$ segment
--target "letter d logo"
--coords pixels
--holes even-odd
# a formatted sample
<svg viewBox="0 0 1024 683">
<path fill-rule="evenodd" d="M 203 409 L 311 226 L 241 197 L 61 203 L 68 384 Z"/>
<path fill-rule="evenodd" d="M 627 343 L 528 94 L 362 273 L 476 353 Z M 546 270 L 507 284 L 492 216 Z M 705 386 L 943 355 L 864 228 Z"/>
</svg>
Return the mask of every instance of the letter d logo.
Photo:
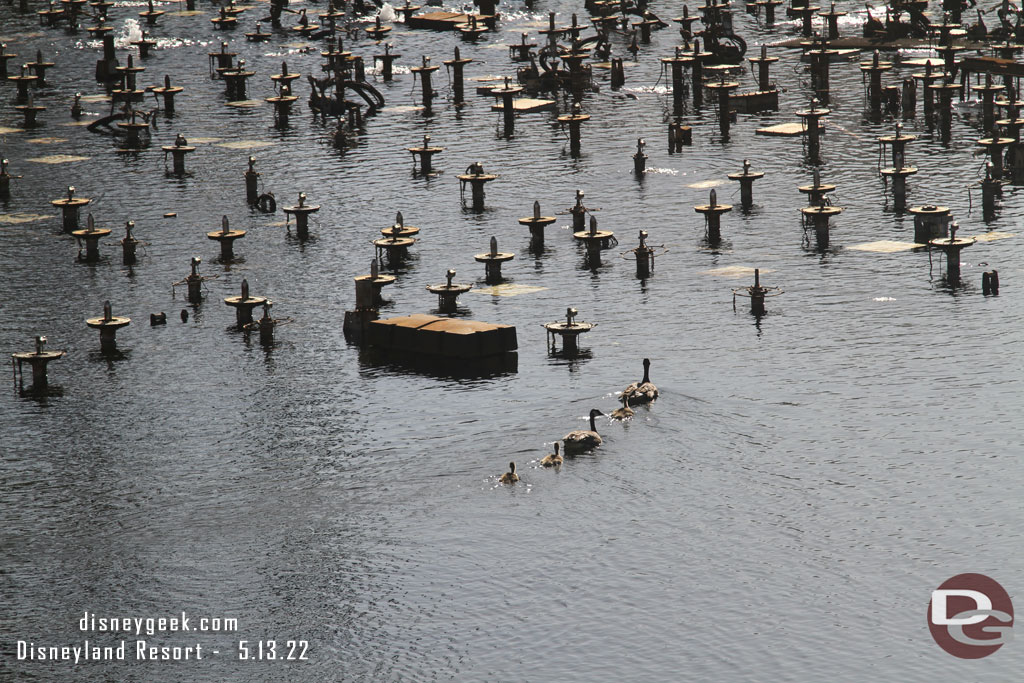
<svg viewBox="0 0 1024 683">
<path fill-rule="evenodd" d="M 931 607 L 931 623 L 938 625 L 968 625 L 982 622 L 986 619 L 987 615 L 976 615 L 960 619 L 956 618 L 949 618 L 947 614 L 947 598 L 960 596 L 973 599 L 976 605 L 975 610 L 992 610 L 992 603 L 988 596 L 978 591 L 963 589 L 958 590 L 952 589 L 940 589 L 932 592 Z"/>
</svg>

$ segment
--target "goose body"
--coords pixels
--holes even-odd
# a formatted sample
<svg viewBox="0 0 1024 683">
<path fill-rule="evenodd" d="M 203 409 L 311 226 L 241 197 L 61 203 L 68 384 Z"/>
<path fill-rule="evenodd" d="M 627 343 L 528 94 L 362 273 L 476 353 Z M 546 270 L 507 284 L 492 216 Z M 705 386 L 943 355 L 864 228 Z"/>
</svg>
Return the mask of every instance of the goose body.
<svg viewBox="0 0 1024 683">
<path fill-rule="evenodd" d="M 646 357 L 643 361 L 644 369 L 643 377 L 641 381 L 632 383 L 623 390 L 623 396 L 625 396 L 629 405 L 634 405 L 651 402 L 657 398 L 659 393 L 657 388 L 650 380 L 649 375 L 650 361 Z"/>
<path fill-rule="evenodd" d="M 624 391 L 621 396 L 622 406 L 611 413 L 611 418 L 621 420 L 632 418 L 635 413 L 628 405 L 628 396 Z"/>
<path fill-rule="evenodd" d="M 499 483 L 504 484 L 513 484 L 521 480 L 516 472 L 516 467 L 515 462 L 509 462 L 509 472 L 504 473 L 499 479 Z"/>
<path fill-rule="evenodd" d="M 558 442 L 554 442 L 554 453 L 546 456 L 540 461 L 540 464 L 545 467 L 560 466 L 563 462 L 563 457 L 559 453 L 559 446 Z"/>
<path fill-rule="evenodd" d="M 595 417 L 603 414 L 600 410 L 592 409 L 590 413 L 590 430 L 575 430 L 563 437 L 565 454 L 579 453 L 591 450 L 601 445 L 603 441 L 601 437 L 596 430 Z"/>
</svg>

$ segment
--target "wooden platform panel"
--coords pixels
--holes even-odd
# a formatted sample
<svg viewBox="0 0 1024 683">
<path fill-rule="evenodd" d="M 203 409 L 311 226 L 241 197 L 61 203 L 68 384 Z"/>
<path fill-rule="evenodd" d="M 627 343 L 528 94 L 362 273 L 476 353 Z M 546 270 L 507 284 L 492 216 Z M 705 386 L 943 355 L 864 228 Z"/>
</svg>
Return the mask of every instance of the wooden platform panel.
<svg viewBox="0 0 1024 683">
<path fill-rule="evenodd" d="M 445 318 L 424 314 L 413 315 L 373 321 L 369 324 L 368 341 L 371 346 L 417 356 L 436 356 L 455 359 L 479 359 L 517 350 L 516 329 L 512 326 L 454 318 Z"/>
<path fill-rule="evenodd" d="M 540 99 L 526 98 L 513 99 L 513 110 L 518 113 L 532 113 L 551 110 L 555 110 L 558 107 L 556 101 Z M 504 111 L 503 104 L 496 104 L 491 106 L 491 111 Z"/>
<path fill-rule="evenodd" d="M 931 48 L 927 39 L 912 38 L 886 39 L 866 38 L 862 36 L 849 36 L 836 39 L 828 42 L 828 49 L 853 49 L 872 50 L 876 49 L 884 51 L 903 49 L 916 49 L 927 50 Z M 956 44 L 961 45 L 970 50 L 984 50 L 999 43 L 985 43 L 976 41 L 958 40 Z M 807 42 L 807 38 L 801 36 L 777 43 L 777 47 L 800 48 L 802 42 Z"/>
<path fill-rule="evenodd" d="M 927 247 L 927 245 L 910 242 L 887 240 L 877 241 L 857 244 L 849 246 L 848 249 L 876 253 L 893 253 Z"/>
<path fill-rule="evenodd" d="M 753 113 L 758 111 L 779 110 L 778 100 L 779 90 L 769 90 L 767 91 L 756 91 L 730 94 L 729 99 L 729 105 L 731 110 L 741 113 Z"/>
<path fill-rule="evenodd" d="M 833 63 L 836 62 L 848 61 L 858 57 L 861 53 L 861 49 L 855 48 L 847 48 L 843 49 L 835 49 L 832 54 L 829 55 L 829 61 Z M 805 52 L 801 57 L 801 62 L 810 62 L 810 56 Z"/>
<path fill-rule="evenodd" d="M 456 25 L 470 23 L 469 14 L 444 11 L 436 11 L 424 14 L 412 15 L 407 19 L 406 24 L 409 28 L 420 29 L 456 31 Z M 476 15 L 479 24 L 485 24 L 489 21 L 493 21 L 493 15 Z"/>
<path fill-rule="evenodd" d="M 762 128 L 756 129 L 755 133 L 759 135 L 789 137 L 796 137 L 804 134 L 803 125 L 799 122 L 792 122 L 778 124 Z M 826 126 L 819 124 L 819 131 L 824 132 Z"/>
</svg>

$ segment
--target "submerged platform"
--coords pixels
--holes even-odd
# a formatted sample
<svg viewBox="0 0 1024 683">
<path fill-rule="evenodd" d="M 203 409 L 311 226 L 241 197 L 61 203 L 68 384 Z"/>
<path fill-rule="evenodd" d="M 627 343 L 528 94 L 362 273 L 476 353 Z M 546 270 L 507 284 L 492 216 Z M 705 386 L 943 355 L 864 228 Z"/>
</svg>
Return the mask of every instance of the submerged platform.
<svg viewBox="0 0 1024 683">
<path fill-rule="evenodd" d="M 768 136 L 795 137 L 805 135 L 806 131 L 802 122 L 793 122 L 791 123 L 782 123 L 756 129 L 754 134 Z M 823 134 L 825 131 L 825 126 L 819 123 L 819 129 Z"/>
<path fill-rule="evenodd" d="M 367 343 L 371 346 L 416 357 L 421 356 L 463 360 L 476 360 L 517 351 L 516 327 L 512 326 L 462 319 L 441 317 L 425 314 L 414 314 L 408 316 L 371 321 L 368 326 Z"/>
<path fill-rule="evenodd" d="M 420 29 L 456 31 L 459 25 L 470 23 L 470 14 L 445 11 L 436 11 L 424 14 L 412 15 L 407 18 L 406 24 L 409 28 Z M 495 18 L 491 15 L 479 15 L 475 15 L 479 24 L 492 26 Z"/>
</svg>

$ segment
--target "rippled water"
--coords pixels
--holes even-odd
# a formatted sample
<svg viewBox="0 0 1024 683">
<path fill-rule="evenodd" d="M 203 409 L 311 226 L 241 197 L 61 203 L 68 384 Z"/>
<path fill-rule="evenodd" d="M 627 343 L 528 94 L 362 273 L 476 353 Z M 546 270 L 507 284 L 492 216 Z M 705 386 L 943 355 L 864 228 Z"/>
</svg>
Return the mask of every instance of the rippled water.
<svg viewBox="0 0 1024 683">
<path fill-rule="evenodd" d="M 283 58 L 291 71 L 319 73 L 320 55 L 281 30 L 269 44 L 244 42 L 263 6 L 246 11 L 235 33 L 215 34 L 208 21 L 215 8 L 200 2 L 201 16 L 176 16 L 177 3 L 151 32 L 159 44 L 138 81 L 154 85 L 166 74 L 185 89 L 172 120 L 158 115 L 152 146 L 133 158 L 115 155 L 116 142 L 68 123 L 72 93 L 102 94 L 91 78 L 99 47 L 0 5 L 0 34 L 12 52 L 52 57 L 42 128 L 0 137 L 17 181 L 0 217 L 42 215 L 31 223 L 0 220 L 0 347 L 26 351 L 37 333 L 68 354 L 49 374 L 63 394 L 30 401 L 9 390 L 0 413 L 1 678 L 119 680 L 730 680 L 1012 680 L 1023 659 L 1016 643 L 981 661 L 958 661 L 933 646 L 924 618 L 930 591 L 955 573 L 982 571 L 1014 592 L 1023 584 L 1021 476 L 1021 238 L 980 242 L 963 253 L 965 287 L 951 292 L 926 252 L 871 253 L 849 247 L 876 240 L 912 240 L 913 220 L 886 207 L 875 139 L 893 126 L 867 122 L 857 64 L 836 64 L 821 177 L 838 185 L 832 247 L 823 253 L 803 238 L 796 187 L 811 181 L 800 140 L 754 136 L 764 124 L 792 121 L 811 96 L 809 79 L 793 50 L 772 47 L 781 108 L 776 114 L 738 117 L 729 142 L 721 143 L 713 106 L 688 114 L 695 145 L 671 156 L 664 147 L 670 103 L 658 62 L 679 40 L 673 24 L 626 64 L 626 87 L 587 95 L 582 157 L 574 160 L 551 112 L 520 116 L 514 140 L 497 138 L 499 119 L 482 96 L 455 110 L 444 70 L 434 76 L 441 97 L 428 116 L 407 72 L 380 88 L 388 101 L 351 150 L 331 146 L 332 125 L 311 120 L 304 77 L 291 129 L 275 132 L 270 107 L 224 107 L 223 83 L 209 79 L 207 57 L 224 37 L 254 71 L 249 97 L 266 98 Z M 518 257 L 503 269 L 511 282 L 544 290 L 507 298 L 472 292 L 461 297 L 460 315 L 518 327 L 519 372 L 481 379 L 429 376 L 378 363 L 344 340 L 340 323 L 354 299 L 351 277 L 367 271 L 375 235 L 399 211 L 422 231 L 410 266 L 387 291 L 386 316 L 431 311 L 437 303 L 424 288 L 455 267 L 459 280 L 482 284 L 483 270 L 473 259 L 493 235 Z M 160 644 L 220 647 L 222 655 L 194 663 L 69 664 L 14 661 L 15 640 L 58 645 L 114 639 L 77 630 L 82 613 L 148 617 L 182 612 L 239 619 L 239 633 L 154 637 Z M 978 115 L 968 107 L 957 117 L 949 146 L 912 120 L 910 202 L 948 204 L 965 234 L 1016 233 L 1024 208 L 1017 187 L 1006 187 L 997 219 L 985 224 L 979 212 Z M 540 257 L 527 253 L 527 232 L 516 222 L 538 199 L 545 214 L 571 206 L 576 188 L 622 243 L 598 270 L 587 269 L 561 214 Z M 609 413 L 647 356 L 662 396 L 625 425 L 598 419 L 605 446 L 549 472 L 537 462 L 595 406 Z M 469 78 L 513 73 L 504 45 L 543 25 L 550 8 L 565 25 L 576 4 L 514 4 L 497 34 L 461 47 Z M 99 223 L 115 229 L 97 265 L 80 264 L 49 203 L 72 183 Z M 241 176 L 252 153 L 264 188 L 290 204 L 300 190 L 321 207 L 305 244 L 287 235 L 281 216 L 249 211 Z M 693 210 L 715 185 L 720 201 L 739 203 L 737 186 L 724 178 L 746 159 L 767 176 L 755 185 L 755 211 L 725 215 L 721 249 L 703 246 L 703 222 Z M 238 332 L 221 298 L 236 293 L 243 277 L 288 320 L 269 350 Z M 548 356 L 541 323 L 559 319 L 568 305 L 599 326 L 582 340 L 590 354 L 574 362 Z M 751 282 L 707 274 L 729 266 L 759 267 L 764 284 L 784 289 L 760 322 L 733 305 L 731 289 Z M 451 58 L 455 36 L 396 26 L 390 37 L 404 67 Z M 241 639 L 309 640 L 308 663 L 238 662 L 234 650 Z M 118 335 L 124 358 L 106 360 L 84 318 L 99 315 L 105 298 L 134 323 Z M 495 173 L 482 214 L 463 209 L 454 175 L 476 160 Z M 617 253 L 632 247 L 639 228 L 667 250 L 646 282 Z M 249 234 L 235 247 L 242 261 L 224 267 L 206 236 L 225 216 Z M 408 151 L 427 132 L 444 149 L 436 179 L 414 178 Z M 167 177 L 161 151 L 180 131 L 198 145 L 184 180 Z M 208 299 L 195 309 L 171 289 L 200 255 Z M 752 46 L 792 37 L 791 23 L 765 30 L 737 9 L 734 25 Z M 130 218 L 146 250 L 137 268 L 121 267 L 115 241 Z M 647 138 L 650 172 L 638 182 L 630 159 L 637 137 Z M 143 3 L 119 3 L 110 13 L 126 35 Z M 0 87 L 0 125 L 14 128 L 13 87 Z M 1002 295 L 982 296 L 981 272 L 999 269 Z M 524 480 L 513 488 L 496 484 L 511 459 Z M 70 153 L 89 160 L 49 166 L 32 159 Z M 380 48 L 362 38 L 345 46 L 369 59 Z M 679 4 L 650 3 L 662 18 L 681 14 Z M 148 313 L 167 311 L 166 327 L 148 327 Z M 86 101 L 90 114 L 107 114 L 109 103 Z M 754 85 L 749 70 L 737 72 L 745 91 Z M 917 69 L 897 65 L 891 83 Z"/>
</svg>

